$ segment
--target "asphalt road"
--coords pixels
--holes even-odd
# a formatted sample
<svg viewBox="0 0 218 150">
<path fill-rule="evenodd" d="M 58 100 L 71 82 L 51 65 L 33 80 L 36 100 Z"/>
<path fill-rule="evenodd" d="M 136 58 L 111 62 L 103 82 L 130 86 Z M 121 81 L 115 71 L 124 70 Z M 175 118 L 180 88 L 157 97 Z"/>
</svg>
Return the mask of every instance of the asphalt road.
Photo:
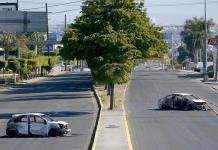
<svg viewBox="0 0 218 150">
<path fill-rule="evenodd" d="M 91 78 L 90 73 L 67 73 L 67 74 L 56 76 L 58 77 L 51 77 L 42 81 L 30 84 L 13 86 L 13 87 L 5 90 L 1 89 L 0 94 L 0 149 L 3 150 L 86 150 L 88 147 L 96 118 L 98 108 L 90 90 L 92 82 Z M 31 137 L 9 138 L 5 135 L 5 130 L 6 124 L 11 115 L 15 113 L 23 113 L 26 112 L 40 112 L 48 114 L 55 119 L 66 121 L 69 123 L 69 128 L 73 129 L 70 135 L 66 137 L 46 137 L 42 138 L 38 137 Z"/>
<path fill-rule="evenodd" d="M 157 103 L 158 99 L 172 93 L 181 92 L 191 93 L 199 96 L 211 102 L 218 102 L 218 92 L 215 91 L 192 78 L 188 78 L 180 72 L 149 71 L 145 71 L 144 69 L 137 69 L 133 72 L 132 79 L 129 84 L 127 91 L 125 105 L 127 112 L 127 118 L 130 130 L 131 139 L 135 150 L 218 150 L 218 117 L 211 111 L 162 111 L 157 109 Z"/>
</svg>

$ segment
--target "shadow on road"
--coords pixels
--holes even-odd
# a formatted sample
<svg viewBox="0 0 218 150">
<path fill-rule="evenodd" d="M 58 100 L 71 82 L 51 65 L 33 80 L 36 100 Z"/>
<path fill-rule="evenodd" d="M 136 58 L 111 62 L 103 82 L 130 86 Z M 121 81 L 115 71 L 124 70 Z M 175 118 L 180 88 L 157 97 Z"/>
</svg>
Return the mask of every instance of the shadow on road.
<svg viewBox="0 0 218 150">
<path fill-rule="evenodd" d="M 4 91 L 0 93 L 5 94 L 19 94 L 38 93 L 58 92 L 81 92 L 91 90 L 92 80 L 90 73 L 70 73 L 68 74 L 60 75 L 53 78 L 48 78 L 50 79 L 40 81 L 36 83 L 27 84 L 23 85 L 16 85 L 12 86 L 12 90 L 8 91 Z"/>
<path fill-rule="evenodd" d="M 58 112 L 53 111 L 51 112 L 36 112 L 38 113 L 42 113 L 47 115 L 51 117 L 56 117 L 54 118 L 58 117 L 56 118 L 61 117 L 75 117 L 83 115 L 93 114 L 89 112 L 81 112 L 65 111 L 56 111 Z M 10 119 L 12 116 L 14 114 L 25 113 L 23 112 L 18 112 L 16 113 L 11 114 L 13 113 L 6 113 L 0 114 L 0 119 Z"/>
</svg>

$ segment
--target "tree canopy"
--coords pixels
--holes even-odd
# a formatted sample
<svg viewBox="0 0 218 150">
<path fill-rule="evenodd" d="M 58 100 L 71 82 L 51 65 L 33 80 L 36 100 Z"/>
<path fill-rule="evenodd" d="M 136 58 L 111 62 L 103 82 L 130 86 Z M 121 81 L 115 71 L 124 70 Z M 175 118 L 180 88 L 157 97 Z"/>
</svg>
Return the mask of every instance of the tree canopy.
<svg viewBox="0 0 218 150">
<path fill-rule="evenodd" d="M 167 49 L 166 45 L 160 32 L 161 29 L 150 23 L 142 4 L 143 3 L 138 4 L 131 0 L 111 0 L 110 2 L 107 0 L 94 0 L 90 1 L 88 0 L 83 4 L 82 11 L 82 15 L 75 20 L 66 31 L 62 41 L 64 45 L 62 52 L 62 56 L 66 59 L 71 59 L 75 58 L 80 59 L 85 59 L 91 71 L 94 80 L 100 83 L 108 84 L 112 86 L 116 84 L 124 83 L 128 81 L 130 77 L 131 69 L 138 58 L 157 57 L 162 57 Z"/>
<path fill-rule="evenodd" d="M 193 17 L 192 19 L 187 19 L 185 23 L 183 31 L 181 33 L 182 39 L 184 43 L 185 43 L 188 50 L 193 54 L 194 58 L 194 61 L 196 65 L 197 63 L 201 57 L 201 53 L 203 46 L 204 35 L 205 27 L 205 23 L 204 18 Z M 208 35 L 210 38 L 211 34 L 211 30 L 210 30 L 215 24 L 212 19 L 209 19 L 207 22 L 207 29 Z"/>
</svg>

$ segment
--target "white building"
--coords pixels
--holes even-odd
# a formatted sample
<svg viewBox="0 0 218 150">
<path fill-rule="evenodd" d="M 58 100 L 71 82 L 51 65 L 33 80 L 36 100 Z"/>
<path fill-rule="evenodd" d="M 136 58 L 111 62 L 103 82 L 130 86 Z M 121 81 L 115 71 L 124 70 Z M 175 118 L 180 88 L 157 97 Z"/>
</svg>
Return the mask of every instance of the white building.
<svg viewBox="0 0 218 150">
<path fill-rule="evenodd" d="M 0 11 L 17 11 L 18 9 L 18 3 L 0 3 Z"/>
</svg>

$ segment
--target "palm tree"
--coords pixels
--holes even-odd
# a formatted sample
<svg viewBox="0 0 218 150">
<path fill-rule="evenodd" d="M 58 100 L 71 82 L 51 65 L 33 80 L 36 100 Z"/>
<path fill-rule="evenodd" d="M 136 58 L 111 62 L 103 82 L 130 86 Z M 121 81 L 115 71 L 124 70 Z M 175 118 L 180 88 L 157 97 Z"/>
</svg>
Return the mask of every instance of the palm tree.
<svg viewBox="0 0 218 150">
<path fill-rule="evenodd" d="M 202 56 L 202 52 L 203 46 L 205 25 L 204 18 L 202 18 L 194 17 L 194 18 L 186 20 L 184 27 L 184 29 L 181 33 L 181 36 L 183 41 L 186 45 L 188 49 L 192 54 L 193 52 L 194 59 L 194 63 L 196 66 L 198 62 L 201 61 Z M 207 22 L 207 28 L 209 37 L 211 34 L 211 30 L 209 29 L 215 25 L 212 19 L 209 19 Z"/>
</svg>

